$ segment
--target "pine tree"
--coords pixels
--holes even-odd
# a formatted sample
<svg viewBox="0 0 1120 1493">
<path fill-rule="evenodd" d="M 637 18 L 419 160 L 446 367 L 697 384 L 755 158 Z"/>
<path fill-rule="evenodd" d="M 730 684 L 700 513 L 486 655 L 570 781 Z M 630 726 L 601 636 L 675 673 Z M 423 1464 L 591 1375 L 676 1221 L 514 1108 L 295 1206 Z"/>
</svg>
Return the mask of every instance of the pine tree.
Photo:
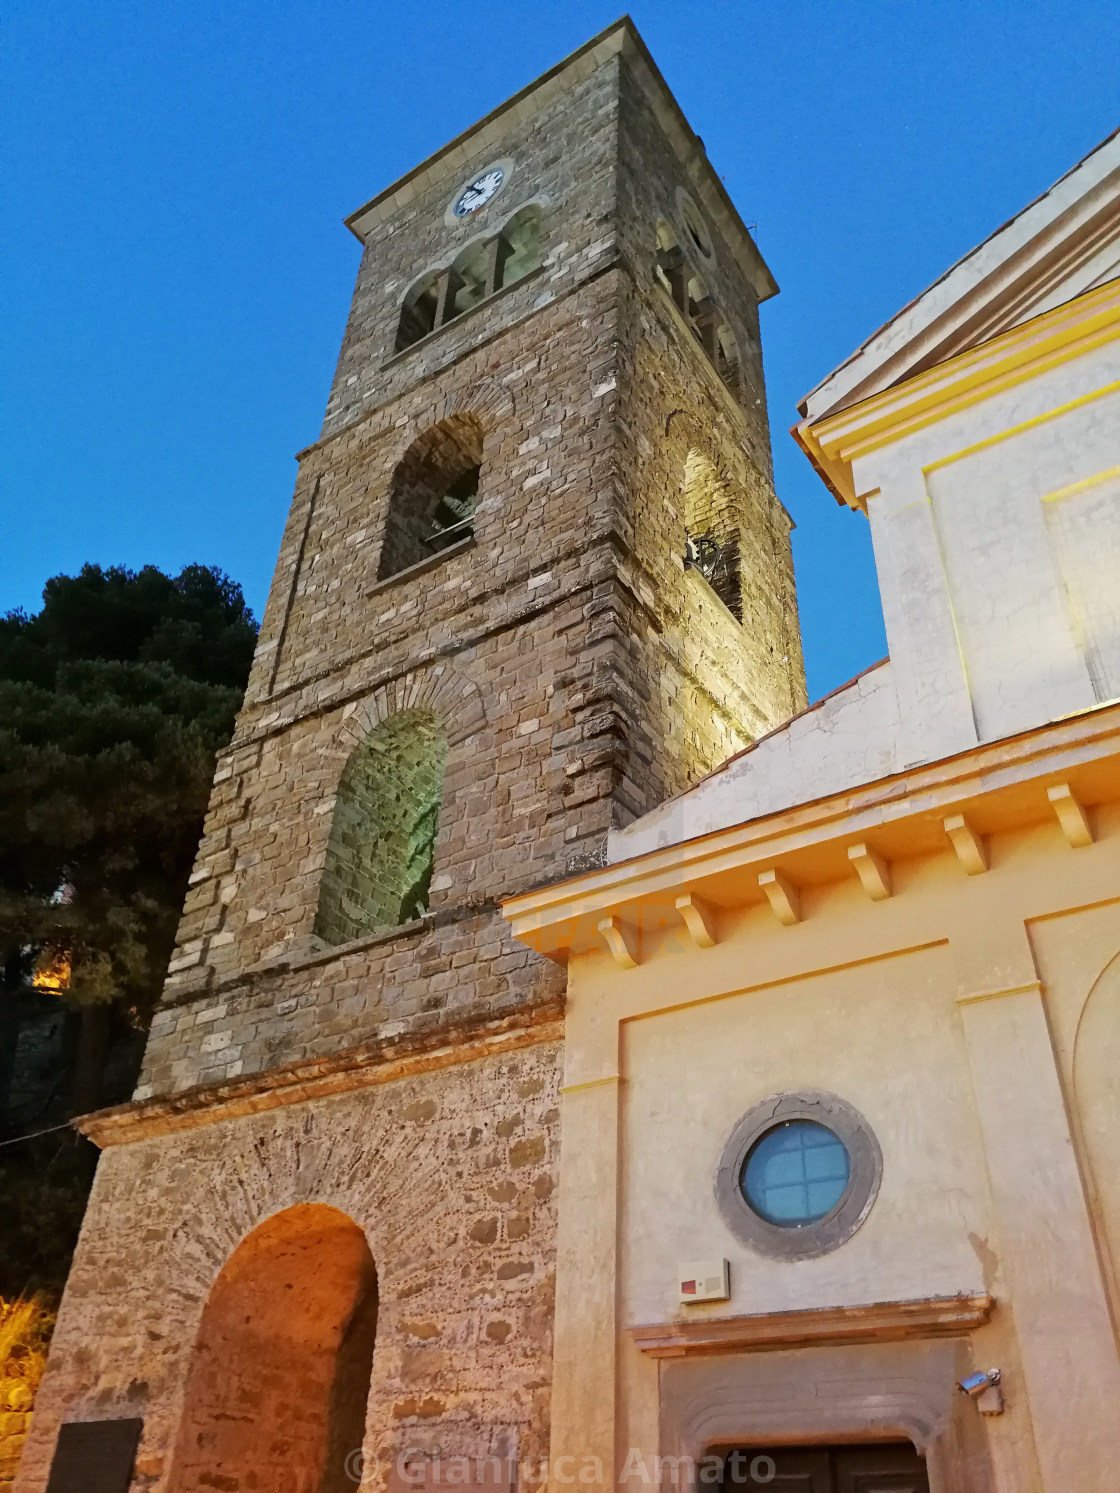
<svg viewBox="0 0 1120 1493">
<path fill-rule="evenodd" d="M 94 1105 L 110 1020 L 115 1011 L 144 1026 L 159 995 L 204 815 L 216 752 L 228 741 L 248 675 L 257 629 L 239 586 L 215 569 L 190 565 L 173 578 L 150 566 L 137 572 L 89 565 L 74 577 L 58 576 L 47 583 L 42 610 L 32 617 L 17 611 L 0 619 L 0 960 L 10 972 L 34 960 L 46 982 L 82 1011 L 82 1033 L 73 1085 L 73 1111 Z"/>
</svg>

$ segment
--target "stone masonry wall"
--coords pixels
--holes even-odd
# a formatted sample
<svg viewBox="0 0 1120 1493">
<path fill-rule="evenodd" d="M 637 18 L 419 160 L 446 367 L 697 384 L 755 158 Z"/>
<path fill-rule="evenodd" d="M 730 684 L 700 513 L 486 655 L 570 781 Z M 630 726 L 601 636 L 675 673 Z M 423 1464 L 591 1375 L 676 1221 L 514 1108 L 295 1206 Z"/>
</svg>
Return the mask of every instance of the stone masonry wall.
<svg viewBox="0 0 1120 1493">
<path fill-rule="evenodd" d="M 272 1213 L 301 1202 L 321 1202 L 344 1212 L 365 1231 L 378 1273 L 379 1305 L 365 1450 L 381 1470 L 368 1486 L 385 1488 L 391 1456 L 409 1446 L 441 1445 L 443 1455 L 486 1455 L 499 1437 L 535 1466 L 547 1453 L 560 1046 L 553 1042 L 355 1092 L 108 1150 L 101 1160 L 16 1487 L 17 1493 L 38 1493 L 44 1486 L 60 1420 L 142 1416 L 145 1422 L 132 1493 L 154 1493 L 167 1487 L 189 1361 L 209 1289 L 238 1243 Z"/>
<path fill-rule="evenodd" d="M 370 408 L 390 401 L 448 366 L 448 362 L 558 297 L 612 248 L 618 159 L 617 138 L 619 105 L 618 60 L 614 59 L 572 86 L 562 99 L 520 121 L 510 120 L 499 146 L 467 145 L 458 179 L 464 183 L 499 156 L 513 163 L 505 185 L 489 204 L 468 218 L 448 225 L 443 214 L 454 183 L 445 180 L 419 189 L 369 245 L 363 257 L 321 435 L 334 434 Z M 432 338 L 398 356 L 393 356 L 402 300 L 410 286 L 427 271 L 449 266 L 472 241 L 491 238 L 529 201 L 542 204 L 542 268 L 488 306 L 483 315 L 464 316 Z"/>
</svg>

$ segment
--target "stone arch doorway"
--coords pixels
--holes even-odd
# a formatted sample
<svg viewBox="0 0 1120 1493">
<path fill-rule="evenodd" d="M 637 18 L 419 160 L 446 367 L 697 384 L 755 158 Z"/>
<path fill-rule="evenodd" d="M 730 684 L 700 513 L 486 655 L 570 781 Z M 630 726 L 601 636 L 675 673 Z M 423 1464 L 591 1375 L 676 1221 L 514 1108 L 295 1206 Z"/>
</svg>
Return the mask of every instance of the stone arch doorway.
<svg viewBox="0 0 1120 1493">
<path fill-rule="evenodd" d="M 362 1446 L 377 1314 L 377 1283 L 374 1262 L 362 1230 L 346 1214 L 321 1204 L 294 1205 L 262 1223 L 233 1252 L 209 1293 L 192 1358 L 169 1493 L 213 1493 L 214 1488 L 263 1493 L 351 1493 L 356 1485 L 346 1460 Z"/>
</svg>

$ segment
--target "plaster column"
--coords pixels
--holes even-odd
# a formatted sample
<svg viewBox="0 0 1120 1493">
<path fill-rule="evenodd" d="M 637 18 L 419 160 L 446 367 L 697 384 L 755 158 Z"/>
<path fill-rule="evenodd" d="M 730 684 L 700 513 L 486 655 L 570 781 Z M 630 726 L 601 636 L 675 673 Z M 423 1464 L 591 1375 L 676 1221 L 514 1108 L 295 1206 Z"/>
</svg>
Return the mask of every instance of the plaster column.
<svg viewBox="0 0 1120 1493">
<path fill-rule="evenodd" d="M 571 990 L 566 1020 L 566 1072 L 561 1094 L 561 1149 L 559 1189 L 550 1466 L 551 1493 L 591 1486 L 592 1458 L 599 1458 L 603 1487 L 612 1487 L 615 1474 L 619 1092 L 617 1023 L 590 1015 L 597 1003 Z"/>
<path fill-rule="evenodd" d="M 891 451 L 858 461 L 854 469 L 861 491 L 868 492 L 867 507 L 894 682 L 899 701 L 904 759 L 899 765 L 930 761 L 968 749 L 977 743 L 976 729 L 931 502 L 920 470 L 898 463 L 884 470 Z"/>
<path fill-rule="evenodd" d="M 1007 1396 L 1026 1391 L 1045 1493 L 1107 1493 L 1116 1486 L 1120 1456 L 1120 1361 L 1039 983 L 1026 929 L 1000 910 L 997 899 L 977 899 L 951 941 L 960 979 L 958 1002 L 967 1045 L 999 1233 L 999 1251 L 1007 1281 L 1026 1385 L 1006 1384 Z"/>
</svg>

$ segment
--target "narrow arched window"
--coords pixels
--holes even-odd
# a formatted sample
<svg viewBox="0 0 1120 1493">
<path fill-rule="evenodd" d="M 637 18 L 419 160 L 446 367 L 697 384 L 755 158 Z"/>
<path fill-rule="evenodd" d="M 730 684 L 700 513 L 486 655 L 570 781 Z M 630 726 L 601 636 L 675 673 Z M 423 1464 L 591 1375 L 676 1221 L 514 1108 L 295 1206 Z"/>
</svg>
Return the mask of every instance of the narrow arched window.
<svg viewBox="0 0 1120 1493">
<path fill-rule="evenodd" d="M 736 619 L 742 621 L 739 525 L 733 488 L 707 457 L 694 450 L 688 453 L 685 464 L 683 489 L 686 535 L 685 565 L 702 575 Z"/>
<path fill-rule="evenodd" d="M 511 285 L 522 279 L 538 266 L 540 251 L 540 208 L 532 204 L 518 212 L 506 225 L 498 239 L 495 273 L 495 290 Z"/>
<path fill-rule="evenodd" d="M 400 351 L 427 335 L 434 329 L 438 315 L 440 286 L 438 275 L 433 273 L 425 276 L 410 288 L 403 302 L 397 336 L 395 350 Z"/>
<path fill-rule="evenodd" d="M 683 254 L 669 225 L 661 221 L 658 226 L 656 236 L 657 252 L 655 264 L 655 273 L 659 281 L 668 292 L 682 314 L 688 315 L 688 288 L 689 271 Z"/>
<path fill-rule="evenodd" d="M 470 245 L 455 261 L 451 268 L 446 297 L 445 323 L 471 309 L 492 293 L 490 284 L 491 274 L 492 246 L 484 241 Z"/>
<path fill-rule="evenodd" d="M 428 429 L 410 446 L 396 468 L 390 482 L 386 523 L 378 570 L 378 579 L 387 579 L 472 536 L 482 457 L 482 428 L 472 415 L 453 416 Z"/>
<path fill-rule="evenodd" d="M 738 395 L 740 387 L 740 361 L 737 343 L 729 326 L 725 323 L 719 327 L 717 337 L 717 353 L 716 366 L 722 380 L 732 392 Z"/>
<path fill-rule="evenodd" d="M 448 747 L 447 736 L 436 715 L 418 708 L 389 717 L 353 750 L 342 774 L 333 812 L 314 931 L 325 945 L 336 945 L 415 919 L 427 909 Z"/>
</svg>

